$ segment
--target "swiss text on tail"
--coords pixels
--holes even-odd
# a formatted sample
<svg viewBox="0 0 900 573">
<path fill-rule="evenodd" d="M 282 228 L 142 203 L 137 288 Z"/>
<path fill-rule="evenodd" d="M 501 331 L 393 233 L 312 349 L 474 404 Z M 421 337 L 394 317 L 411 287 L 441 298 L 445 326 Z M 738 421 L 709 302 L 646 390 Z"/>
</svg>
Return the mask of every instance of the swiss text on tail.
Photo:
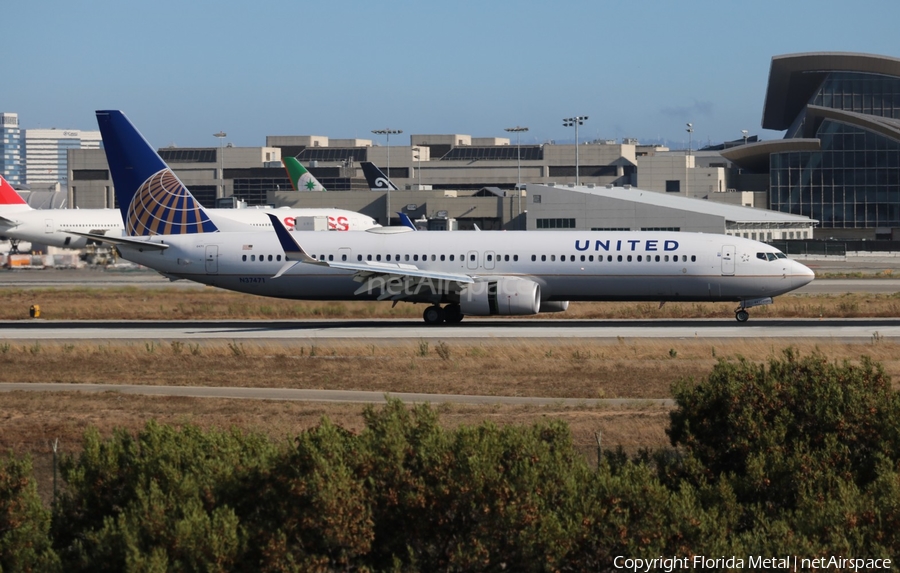
<svg viewBox="0 0 900 573">
<path fill-rule="evenodd" d="M 123 113 L 117 110 L 96 111 L 96 115 L 127 235 L 140 236 L 217 232 L 217 228 L 200 205 Z"/>
</svg>

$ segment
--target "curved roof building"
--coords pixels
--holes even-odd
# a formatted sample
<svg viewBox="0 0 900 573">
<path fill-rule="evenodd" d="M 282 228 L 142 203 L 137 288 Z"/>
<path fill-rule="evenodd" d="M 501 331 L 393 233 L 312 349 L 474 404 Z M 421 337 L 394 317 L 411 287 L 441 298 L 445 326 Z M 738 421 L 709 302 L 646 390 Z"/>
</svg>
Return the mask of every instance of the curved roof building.
<svg viewBox="0 0 900 573">
<path fill-rule="evenodd" d="M 823 52 L 776 56 L 772 60 L 761 126 L 767 129 L 786 130 L 784 140 L 763 142 L 725 150 L 721 154 L 746 170 L 769 173 L 771 209 L 818 219 L 822 229 L 869 229 L 860 236 L 889 237 L 893 228 L 900 228 L 900 59 L 866 54 Z"/>
</svg>

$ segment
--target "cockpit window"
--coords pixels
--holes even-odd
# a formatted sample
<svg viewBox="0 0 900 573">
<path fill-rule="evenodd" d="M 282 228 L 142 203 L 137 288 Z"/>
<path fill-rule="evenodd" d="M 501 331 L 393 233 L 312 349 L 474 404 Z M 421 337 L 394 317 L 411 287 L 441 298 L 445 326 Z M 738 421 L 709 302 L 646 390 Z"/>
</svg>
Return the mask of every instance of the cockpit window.
<svg viewBox="0 0 900 573">
<path fill-rule="evenodd" d="M 786 258 L 782 253 L 762 252 L 756 253 L 756 257 L 761 260 L 768 261 L 773 261 L 779 258 Z M 782 256 L 778 257 L 779 254 Z"/>
<path fill-rule="evenodd" d="M 783 259 L 787 258 L 785 254 L 779 251 L 775 253 L 775 254 L 778 259 Z"/>
</svg>

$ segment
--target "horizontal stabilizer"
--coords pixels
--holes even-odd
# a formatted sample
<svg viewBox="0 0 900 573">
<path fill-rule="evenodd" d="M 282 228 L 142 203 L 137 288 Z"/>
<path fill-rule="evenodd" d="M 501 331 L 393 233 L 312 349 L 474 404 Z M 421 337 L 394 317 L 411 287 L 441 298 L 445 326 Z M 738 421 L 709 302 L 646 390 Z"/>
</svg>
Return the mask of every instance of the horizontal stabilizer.
<svg viewBox="0 0 900 573">
<path fill-rule="evenodd" d="M 134 238 L 119 237 L 90 233 L 84 233 L 73 231 L 65 231 L 70 234 L 85 237 L 89 239 L 108 244 L 126 246 L 134 248 L 152 250 L 164 250 L 170 247 L 167 244 Z"/>
</svg>

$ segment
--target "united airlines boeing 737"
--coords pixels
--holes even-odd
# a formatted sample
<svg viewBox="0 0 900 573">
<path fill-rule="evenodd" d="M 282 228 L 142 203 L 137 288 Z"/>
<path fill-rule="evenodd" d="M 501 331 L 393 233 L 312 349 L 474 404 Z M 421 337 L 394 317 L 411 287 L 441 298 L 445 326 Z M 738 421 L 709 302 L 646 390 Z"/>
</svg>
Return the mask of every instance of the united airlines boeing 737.
<svg viewBox="0 0 900 573">
<path fill-rule="evenodd" d="M 121 211 L 117 209 L 32 209 L 12 187 L 0 175 L 0 236 L 63 248 L 79 249 L 85 247 L 90 239 L 81 234 L 88 233 L 99 235 L 110 233 L 119 236 L 124 228 Z M 253 227 L 272 229 L 267 213 L 275 214 L 287 227 L 294 227 L 298 220 L 305 218 L 315 218 L 324 219 L 323 224 L 330 230 L 364 230 L 379 226 L 375 220 L 359 213 L 342 209 L 324 208 L 294 208 L 268 209 L 245 208 L 241 209 L 210 209 L 225 217 Z"/>
<path fill-rule="evenodd" d="M 769 245 L 733 236 L 679 232 L 611 232 L 567 231 L 415 233 L 400 227 L 341 233 L 291 233 L 273 216 L 274 233 L 233 230 L 227 220 L 202 208 L 120 110 L 96 112 L 125 225 L 125 235 L 113 240 L 123 257 L 166 274 L 236 291 L 283 298 L 318 300 L 384 300 L 428 304 L 422 316 L 428 324 L 460 322 L 464 315 L 525 315 L 566 310 L 569 301 L 736 301 L 736 319 L 746 321 L 749 307 L 771 303 L 774 296 L 789 292 L 813 281 L 814 272 Z"/>
</svg>

